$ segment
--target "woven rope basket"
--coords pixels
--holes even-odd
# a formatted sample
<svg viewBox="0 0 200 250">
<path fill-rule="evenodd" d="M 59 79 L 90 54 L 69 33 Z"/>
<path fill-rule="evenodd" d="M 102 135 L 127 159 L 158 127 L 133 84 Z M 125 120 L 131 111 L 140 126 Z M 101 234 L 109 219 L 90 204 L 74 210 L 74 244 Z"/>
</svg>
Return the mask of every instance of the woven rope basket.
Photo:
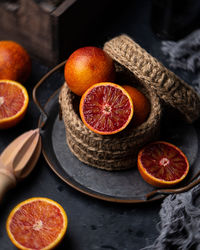
<svg viewBox="0 0 200 250">
<path fill-rule="evenodd" d="M 153 57 L 148 53 L 129 37 L 126 35 L 121 35 L 109 41 L 104 45 L 104 49 L 114 60 L 122 65 L 133 73 L 135 77 L 141 81 L 146 87 L 156 92 L 159 97 L 168 105 L 179 111 L 179 112 L 186 121 L 186 122 L 191 123 L 195 121 L 199 117 L 200 113 L 200 98 L 198 94 L 193 90 L 193 88 L 186 83 L 176 75 L 161 64 L 157 59 Z"/>
<path fill-rule="evenodd" d="M 78 112 L 80 98 L 71 92 L 65 82 L 59 94 L 59 101 L 66 132 L 66 141 L 72 153 L 81 161 L 91 166 L 102 169 L 111 171 L 128 169 L 134 167 L 137 159 L 138 151 L 147 143 L 158 138 L 160 125 L 161 113 L 161 106 L 159 97 L 156 88 L 148 86 L 153 82 L 158 82 L 159 87 L 163 86 L 172 91 L 177 84 L 182 85 L 182 81 L 169 71 L 126 35 L 122 35 L 111 40 L 105 44 L 104 49 L 115 61 L 117 76 L 117 82 L 135 86 L 143 92 L 149 100 L 151 104 L 151 111 L 146 121 L 137 127 L 131 126 L 116 134 L 107 136 L 94 133 L 85 126 L 81 120 Z M 194 110 L 199 104 L 195 92 L 188 86 L 184 83 L 185 88 L 193 93 L 195 101 L 193 107 L 192 112 L 186 112 L 186 119 L 190 122 L 197 118 L 199 110 L 194 112 Z M 171 77 L 173 78 L 174 83 L 172 87 Z M 191 96 L 190 102 L 194 101 Z M 175 92 L 173 96 L 177 96 Z M 179 93 L 179 88 L 176 89 Z"/>
</svg>

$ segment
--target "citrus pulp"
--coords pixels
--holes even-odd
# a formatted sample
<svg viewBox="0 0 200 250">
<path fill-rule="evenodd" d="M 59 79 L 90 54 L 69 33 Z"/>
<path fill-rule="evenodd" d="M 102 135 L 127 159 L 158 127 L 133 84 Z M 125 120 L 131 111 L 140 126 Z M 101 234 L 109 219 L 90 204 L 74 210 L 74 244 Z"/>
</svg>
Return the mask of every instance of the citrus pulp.
<svg viewBox="0 0 200 250">
<path fill-rule="evenodd" d="M 20 249 L 52 249 L 60 242 L 64 235 L 66 231 L 68 222 L 66 213 L 62 207 L 56 202 L 47 198 L 37 197 L 35 198 L 31 198 L 20 203 L 12 210 L 8 217 L 6 225 L 7 232 L 9 237 L 14 245 Z"/>
<path fill-rule="evenodd" d="M 172 144 L 167 142 L 162 141 L 158 141 L 149 144 L 142 149 L 140 151 L 138 155 L 138 168 L 141 175 L 146 182 L 154 186 L 159 187 L 169 187 L 174 185 L 180 182 L 185 178 L 188 173 L 189 169 L 189 164 L 187 158 L 183 152 L 179 148 Z"/>
<path fill-rule="evenodd" d="M 25 114 L 26 113 L 29 101 L 29 97 L 26 89 L 24 86 L 17 82 L 9 80 L 0 80 L 0 129 L 4 129 L 9 128 L 14 126 L 21 121 Z"/>
<path fill-rule="evenodd" d="M 106 135 L 118 133 L 122 130 L 128 125 L 132 118 L 134 109 L 133 104 L 131 98 L 125 89 L 118 85 L 113 83 L 107 82 L 98 83 L 90 87 L 83 95 L 81 99 L 79 108 L 80 112 L 81 119 L 86 126 L 94 132 L 99 134 Z"/>
</svg>

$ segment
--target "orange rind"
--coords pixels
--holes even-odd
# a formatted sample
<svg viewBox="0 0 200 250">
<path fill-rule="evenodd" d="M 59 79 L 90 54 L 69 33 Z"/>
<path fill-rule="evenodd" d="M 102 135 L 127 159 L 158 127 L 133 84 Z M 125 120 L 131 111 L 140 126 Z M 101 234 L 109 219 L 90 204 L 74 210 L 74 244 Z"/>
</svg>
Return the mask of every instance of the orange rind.
<svg viewBox="0 0 200 250">
<path fill-rule="evenodd" d="M 86 91 L 83 95 L 80 102 L 79 109 L 81 118 L 83 122 L 89 129 L 98 134 L 105 135 L 109 135 L 117 133 L 125 129 L 130 122 L 133 116 L 134 108 L 131 98 L 126 90 L 120 86 L 114 83 L 108 82 L 104 82 L 102 83 L 98 83 L 93 85 L 88 89 Z"/>
<path fill-rule="evenodd" d="M 9 80 L 0 80 L 0 129 L 6 129 L 14 126 L 20 122 L 24 116 L 26 112 L 28 107 L 29 99 L 28 93 L 25 87 L 19 83 L 15 81 Z"/>
<path fill-rule="evenodd" d="M 8 217 L 6 225 L 7 232 L 10 239 L 15 246 L 20 249 L 24 249 L 29 250 L 34 249 L 43 250 L 52 249 L 58 245 L 61 241 L 65 234 L 67 229 L 68 221 L 67 216 L 62 206 L 56 202 L 50 199 L 41 197 L 34 197 L 26 200 L 18 204 L 11 212 Z"/>
<path fill-rule="evenodd" d="M 161 141 L 157 141 L 147 145 L 142 149 L 140 151 L 138 155 L 138 159 L 137 163 L 138 165 L 138 169 L 142 177 L 146 182 L 155 187 L 164 188 L 173 186 L 179 183 L 187 176 L 189 169 L 189 163 L 186 156 L 179 148 L 172 144 L 167 142 Z"/>
</svg>

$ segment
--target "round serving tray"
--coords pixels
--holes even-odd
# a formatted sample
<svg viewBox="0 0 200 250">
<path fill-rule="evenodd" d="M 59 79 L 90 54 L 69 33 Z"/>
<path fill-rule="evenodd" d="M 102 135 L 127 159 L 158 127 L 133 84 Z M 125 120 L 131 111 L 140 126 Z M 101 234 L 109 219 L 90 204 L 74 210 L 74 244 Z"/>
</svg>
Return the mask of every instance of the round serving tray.
<svg viewBox="0 0 200 250">
<path fill-rule="evenodd" d="M 42 152 L 47 162 L 53 171 L 66 183 L 75 189 L 87 195 L 103 200 L 122 203 L 141 203 L 154 201 L 165 197 L 166 194 L 183 192 L 188 190 L 199 182 L 199 180 L 195 180 L 199 173 L 198 165 L 196 162 L 198 151 L 198 142 L 197 133 L 194 126 L 183 123 L 177 123 L 174 125 L 167 124 L 166 128 L 163 129 L 164 133 L 161 133 L 161 139 L 168 141 L 181 148 L 188 158 L 190 165 L 190 170 L 189 174 L 181 185 L 175 188 L 158 190 L 145 182 L 141 177 L 136 166 L 133 168 L 128 170 L 111 172 L 95 168 L 87 165 L 78 160 L 71 152 L 66 143 L 64 123 L 63 121 L 59 119 L 59 108 L 58 97 L 60 90 L 59 89 L 51 96 L 46 104 L 44 110 L 41 106 L 36 97 L 36 90 L 44 80 L 47 80 L 48 76 L 65 64 L 63 62 L 46 75 L 34 88 L 33 93 L 34 101 L 41 111 L 41 115 L 39 121 L 39 127 L 41 128 L 42 144 Z"/>
</svg>

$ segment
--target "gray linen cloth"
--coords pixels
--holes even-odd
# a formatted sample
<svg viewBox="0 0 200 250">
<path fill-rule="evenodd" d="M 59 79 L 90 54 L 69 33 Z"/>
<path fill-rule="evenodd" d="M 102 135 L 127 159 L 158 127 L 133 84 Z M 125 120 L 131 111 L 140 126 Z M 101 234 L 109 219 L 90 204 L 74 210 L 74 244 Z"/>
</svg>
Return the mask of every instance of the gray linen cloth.
<svg viewBox="0 0 200 250">
<path fill-rule="evenodd" d="M 158 226 L 159 234 L 153 245 L 144 248 L 142 249 L 163 250 L 190 250 L 195 249 L 200 250 L 200 184 L 187 192 L 179 194 L 170 195 L 165 198 L 161 206 L 160 214 L 160 222 Z M 167 58 L 170 68 L 176 70 L 178 69 L 192 73 L 194 77 L 190 83 L 199 94 L 200 92 L 200 30 L 197 30 L 178 42 L 170 41 L 163 41 L 161 44 L 161 50 Z"/>
<path fill-rule="evenodd" d="M 174 195 L 170 195 L 163 201 L 161 209 L 159 213 L 161 220 L 158 226 L 160 233 L 158 237 L 153 244 L 153 245 L 143 248 L 143 250 L 151 249 L 152 250 L 190 250 L 195 249 L 200 250 L 200 202 L 198 199 L 200 192 L 200 185 L 194 188 L 190 191 L 180 194 Z"/>
<path fill-rule="evenodd" d="M 193 81 L 189 83 L 195 88 L 198 93 L 200 93 L 200 30 L 196 30 L 189 35 L 183 39 L 177 42 L 171 41 L 163 41 L 161 44 L 161 50 L 166 57 L 167 57 L 169 65 L 169 67 L 175 70 L 178 69 L 184 70 L 195 74 L 192 75 L 195 76 Z"/>
</svg>

